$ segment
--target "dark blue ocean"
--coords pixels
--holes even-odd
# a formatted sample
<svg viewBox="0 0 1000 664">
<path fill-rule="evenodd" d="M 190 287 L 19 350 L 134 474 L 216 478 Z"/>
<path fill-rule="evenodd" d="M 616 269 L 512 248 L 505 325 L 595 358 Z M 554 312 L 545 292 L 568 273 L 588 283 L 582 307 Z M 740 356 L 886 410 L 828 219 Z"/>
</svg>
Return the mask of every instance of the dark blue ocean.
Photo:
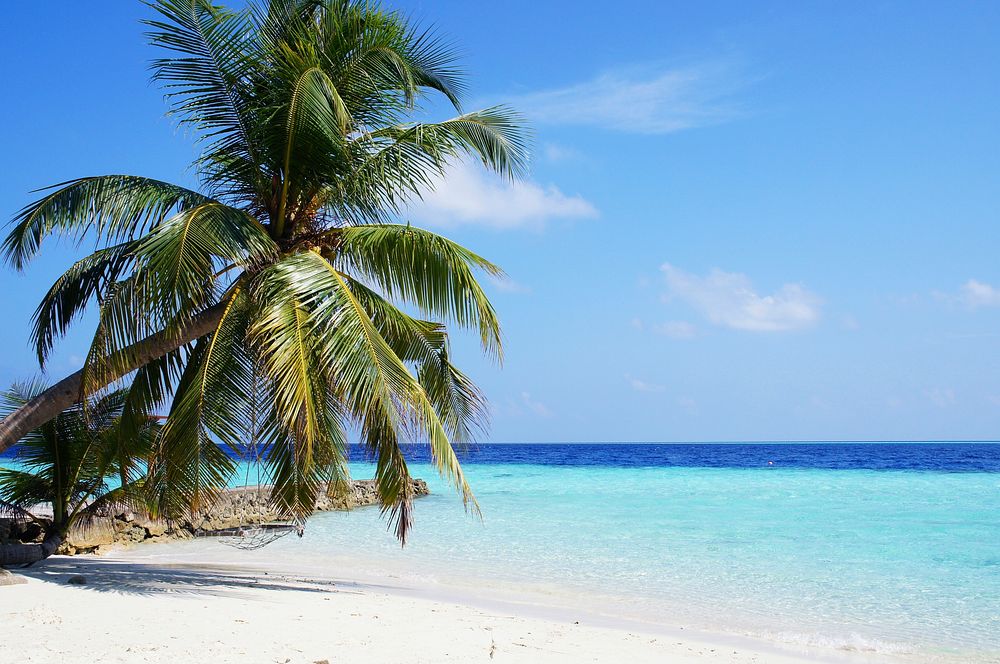
<svg viewBox="0 0 1000 664">
<path fill-rule="evenodd" d="M 464 464 L 524 464 L 562 466 L 606 466 L 624 468 L 658 467 L 723 468 L 762 468 L 769 467 L 844 470 L 852 469 L 954 472 L 1000 472 L 1000 444 L 974 442 L 920 443 L 697 443 L 632 444 L 626 443 L 549 444 L 489 444 L 467 447 L 458 454 Z M 429 462 L 429 449 L 424 446 L 409 446 L 406 451 L 408 458 L 415 462 Z M 354 445 L 352 458 L 367 458 L 364 449 Z"/>
<path fill-rule="evenodd" d="M 459 449 L 459 457 L 464 464 L 524 464 L 554 466 L 605 466 L 623 468 L 658 467 L 723 468 L 760 468 L 769 467 L 842 470 L 855 469 L 951 472 L 1000 472 L 1000 443 L 958 442 L 784 443 L 728 443 L 537 443 L 533 444 L 515 443 L 470 445 Z M 422 445 L 406 445 L 405 450 L 408 460 L 414 463 L 430 463 L 429 447 Z M 362 446 L 354 444 L 349 452 L 353 461 L 365 461 L 370 456 Z M 10 459 L 16 455 L 16 449 L 0 454 L 0 459 Z"/>
</svg>

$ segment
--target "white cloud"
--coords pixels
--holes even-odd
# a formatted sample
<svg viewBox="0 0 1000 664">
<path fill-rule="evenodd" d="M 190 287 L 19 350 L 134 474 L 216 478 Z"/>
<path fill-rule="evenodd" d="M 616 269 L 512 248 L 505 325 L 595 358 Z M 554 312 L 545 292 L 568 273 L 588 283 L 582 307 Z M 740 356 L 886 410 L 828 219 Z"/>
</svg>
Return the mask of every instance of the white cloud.
<svg viewBox="0 0 1000 664">
<path fill-rule="evenodd" d="M 581 196 L 563 194 L 554 184 L 545 187 L 530 181 L 507 182 L 476 165 L 463 161 L 452 165 L 445 177 L 436 179 L 431 189 L 423 193 L 422 200 L 414 202 L 408 209 L 413 218 L 429 225 L 447 227 L 474 225 L 503 230 L 526 227 L 540 228 L 548 221 L 555 219 L 580 219 L 597 217 L 598 213 L 595 207 Z"/>
<path fill-rule="evenodd" d="M 734 73 L 732 65 L 715 62 L 683 67 L 673 67 L 642 65 L 603 73 L 592 79 L 560 88 L 506 97 L 507 101 L 534 122 L 549 124 L 587 126 L 633 133 L 662 134 L 729 121 L 741 114 L 730 98 L 747 81 Z"/>
<path fill-rule="evenodd" d="M 820 316 L 821 298 L 797 284 L 786 284 L 771 295 L 759 295 L 746 275 L 714 269 L 704 278 L 665 263 L 661 268 L 666 280 L 667 287 L 666 300 L 676 298 L 689 304 L 706 316 L 712 323 L 735 329 L 762 332 L 777 332 L 804 328 L 815 324 Z"/>
<path fill-rule="evenodd" d="M 634 377 L 629 374 L 625 374 L 625 378 L 628 382 L 633 390 L 639 392 L 647 392 L 656 393 L 665 391 L 665 387 L 661 385 L 648 382 Z"/>
<path fill-rule="evenodd" d="M 669 321 L 661 324 L 654 325 L 653 329 L 656 333 L 676 339 L 691 339 L 695 337 L 697 333 L 697 327 L 688 321 Z"/>
<path fill-rule="evenodd" d="M 974 279 L 970 279 L 960 287 L 958 299 L 970 308 L 991 307 L 1000 306 L 1000 290 L 989 284 Z"/>
<path fill-rule="evenodd" d="M 529 392 L 523 391 L 520 396 L 522 405 L 530 412 L 538 416 L 545 417 L 551 416 L 551 412 L 547 405 L 534 399 Z"/>
</svg>

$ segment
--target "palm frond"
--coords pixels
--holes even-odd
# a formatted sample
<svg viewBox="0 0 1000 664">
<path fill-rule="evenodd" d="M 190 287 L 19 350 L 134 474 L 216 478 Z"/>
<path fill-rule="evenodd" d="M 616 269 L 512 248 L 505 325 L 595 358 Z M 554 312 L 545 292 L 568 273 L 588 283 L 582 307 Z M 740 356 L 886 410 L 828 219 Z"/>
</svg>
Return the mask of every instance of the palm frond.
<svg viewBox="0 0 1000 664">
<path fill-rule="evenodd" d="M 122 402 L 119 415 L 114 426 L 109 428 L 102 438 L 99 454 L 102 471 L 118 476 L 119 487 L 129 487 L 141 481 L 145 474 L 145 466 L 157 444 L 162 428 L 155 412 L 165 402 L 174 382 L 180 378 L 182 357 L 180 351 L 174 351 L 143 366 L 134 373 L 128 387 L 121 392 Z M 145 504 L 145 496 L 139 491 L 132 508 L 138 511 L 139 504 Z"/>
<path fill-rule="evenodd" d="M 260 223 L 245 212 L 216 202 L 210 202 L 183 211 L 153 228 L 135 248 L 136 270 L 141 285 L 147 289 L 144 299 L 156 303 L 164 319 L 181 321 L 214 302 L 218 296 L 217 270 L 232 264 L 246 267 L 271 261 L 277 256 L 278 248 Z"/>
<path fill-rule="evenodd" d="M 337 267 L 371 282 L 390 297 L 417 306 L 423 315 L 442 318 L 463 327 L 478 329 L 483 349 L 492 356 L 502 360 L 502 343 L 499 320 L 495 310 L 472 271 L 477 268 L 492 276 L 503 276 L 499 267 L 465 248 L 434 233 L 413 227 L 393 224 L 344 227 L 335 231 L 338 244 L 335 260 Z"/>
<path fill-rule="evenodd" d="M 334 376 L 326 367 L 310 307 L 300 296 L 299 291 L 287 289 L 287 279 L 299 279 L 294 267 L 295 261 L 286 260 L 262 274 L 255 295 L 258 306 L 258 316 L 251 331 L 254 347 L 260 353 L 260 368 L 267 381 L 269 398 L 272 404 L 265 436 L 269 446 L 268 457 L 276 502 L 299 517 L 311 513 L 323 484 L 345 474 L 346 435 L 342 422 L 342 408 L 333 395 Z"/>
<path fill-rule="evenodd" d="M 259 172 L 263 157 L 259 154 L 257 109 L 251 82 L 261 63 L 252 44 L 253 26 L 249 10 L 236 12 L 219 7 L 206 0 L 156 0 L 150 4 L 160 15 L 162 19 L 145 21 L 151 30 L 148 36 L 152 44 L 174 52 L 174 56 L 155 60 L 152 65 L 153 78 L 163 84 L 174 113 L 180 116 L 181 121 L 194 127 L 211 143 L 201 161 L 216 165 L 227 164 L 228 175 L 221 178 L 239 181 L 250 192 L 263 193 L 266 175 Z"/>
<path fill-rule="evenodd" d="M 39 190 L 52 192 L 24 208 L 11 221 L 11 229 L 3 244 L 4 259 L 16 269 L 22 270 L 38 251 L 45 237 L 56 232 L 79 241 L 89 232 L 95 232 L 98 242 L 114 243 L 135 238 L 167 216 L 173 209 L 182 209 L 211 200 L 202 194 L 171 184 L 147 178 L 125 175 L 107 175 L 76 179 Z"/>
<path fill-rule="evenodd" d="M 0 518 L 7 519 L 16 522 L 25 522 L 35 520 L 34 516 L 29 510 L 14 503 L 8 502 L 0 499 Z"/>
<path fill-rule="evenodd" d="M 418 379 L 453 442 L 459 444 L 471 443 L 475 435 L 488 429 L 489 409 L 485 396 L 475 384 L 451 362 L 447 333 L 442 325 L 413 318 L 401 311 L 363 284 L 345 276 L 350 288 L 372 319 L 379 332 L 401 360 L 416 366 Z"/>
<path fill-rule="evenodd" d="M 52 485 L 49 477 L 44 474 L 6 468 L 0 468 L 0 504 L 5 504 L 11 507 L 12 511 L 20 510 L 27 511 L 34 506 L 52 500 Z"/>
<path fill-rule="evenodd" d="M 100 301 L 106 298 L 112 286 L 131 266 L 136 242 L 126 242 L 99 250 L 77 262 L 55 281 L 36 309 L 31 334 L 40 365 L 43 369 L 56 338 L 64 335 L 73 321 L 81 315 L 94 298 Z"/>
<path fill-rule="evenodd" d="M 104 491 L 84 504 L 80 504 L 74 516 L 74 525 L 80 525 L 85 529 L 97 523 L 99 519 L 129 511 L 142 514 L 147 511 L 143 491 L 143 482 L 139 480 L 124 486 L 120 486 Z"/>
<path fill-rule="evenodd" d="M 443 427 L 423 388 L 382 336 L 343 276 L 317 252 L 309 251 L 291 256 L 275 265 L 269 277 L 272 284 L 271 297 L 295 297 L 311 314 L 309 318 L 324 370 L 337 379 L 334 388 L 345 407 L 362 426 L 362 436 L 377 458 L 376 479 L 382 503 L 389 509 L 399 533 L 405 535 L 408 524 L 409 477 L 400 449 L 399 432 L 409 430 L 426 435 L 439 472 L 450 480 L 462 494 L 468 506 L 475 508 L 475 501 Z M 262 355 L 270 352 L 262 345 Z"/>
<path fill-rule="evenodd" d="M 462 115 L 446 121 L 387 127 L 359 137 L 358 141 L 369 141 L 379 146 L 378 154 L 385 154 L 393 150 L 410 153 L 410 158 L 423 155 L 440 168 L 455 158 L 471 155 L 480 159 L 484 166 L 505 177 L 512 178 L 524 176 L 527 172 L 529 157 L 529 138 L 525 132 L 521 115 L 504 106 L 495 106 Z"/>
<path fill-rule="evenodd" d="M 211 357 L 212 335 L 199 340 L 192 351 L 176 389 L 168 417 L 153 454 L 147 485 L 154 514 L 174 517 L 189 511 L 196 510 L 213 499 L 227 486 L 236 468 L 235 463 L 213 439 L 205 423 L 209 413 L 205 397 L 207 376 L 213 375 L 205 369 L 205 359 Z"/>
<path fill-rule="evenodd" d="M 378 218 L 380 208 L 397 211 L 404 204 L 411 202 L 447 176 L 448 167 L 456 161 L 472 156 L 489 169 L 508 179 L 520 178 L 527 173 L 529 160 L 529 139 L 517 114 L 501 105 L 463 115 L 443 122 L 389 126 L 359 135 L 352 146 L 357 164 L 343 185 L 344 206 L 356 208 L 364 215 Z"/>
<path fill-rule="evenodd" d="M 81 389 L 82 394 L 90 394 L 128 374 L 134 365 L 133 351 L 141 340 L 166 325 L 169 321 L 156 301 L 146 297 L 144 284 L 134 275 L 114 283 L 110 286 L 100 304 L 98 323 L 84 362 Z"/>
<path fill-rule="evenodd" d="M 388 111 L 412 108 L 417 98 L 427 91 L 441 92 L 457 109 L 465 89 L 462 72 L 456 65 L 455 49 L 432 30 L 421 30 L 400 13 L 373 7 L 362 2 L 338 2 L 327 4 L 318 21 L 318 40 L 332 76 L 345 90 L 345 96 L 353 107 L 361 111 L 363 123 L 371 126 L 374 119 L 384 119 Z"/>
<path fill-rule="evenodd" d="M 315 173 L 319 172 L 327 179 L 338 163 L 344 163 L 344 138 L 351 124 L 351 117 L 336 87 L 327 74 L 319 66 L 308 66 L 294 79 L 283 138 L 282 185 L 275 221 L 275 237 L 284 235 L 286 214 L 292 181 L 296 182 L 297 194 L 315 187 Z"/>
</svg>

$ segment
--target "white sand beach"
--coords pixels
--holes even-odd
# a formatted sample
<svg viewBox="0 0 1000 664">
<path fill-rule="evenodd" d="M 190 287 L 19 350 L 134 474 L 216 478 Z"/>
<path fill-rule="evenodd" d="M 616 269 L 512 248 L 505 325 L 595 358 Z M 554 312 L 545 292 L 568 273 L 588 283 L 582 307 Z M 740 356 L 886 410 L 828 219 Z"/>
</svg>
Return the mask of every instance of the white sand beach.
<svg viewBox="0 0 1000 664">
<path fill-rule="evenodd" d="M 469 662 L 714 662 L 739 663 L 866 662 L 856 654 L 782 652 L 763 643 L 739 642 L 720 636 L 634 629 L 627 625 L 610 626 L 544 614 L 529 606 L 492 605 L 416 595 L 387 578 L 381 582 L 309 578 L 248 566 L 183 563 L 159 554 L 156 560 L 136 560 L 125 551 L 123 555 L 55 557 L 22 572 L 28 584 L 0 588 L 0 622 L 3 626 L 3 648 L 0 661 L 41 663 L 90 662 L 156 663 L 213 662 L 312 664 L 319 662 L 412 663 Z M 85 577 L 86 586 L 66 583 L 76 573 Z"/>
</svg>

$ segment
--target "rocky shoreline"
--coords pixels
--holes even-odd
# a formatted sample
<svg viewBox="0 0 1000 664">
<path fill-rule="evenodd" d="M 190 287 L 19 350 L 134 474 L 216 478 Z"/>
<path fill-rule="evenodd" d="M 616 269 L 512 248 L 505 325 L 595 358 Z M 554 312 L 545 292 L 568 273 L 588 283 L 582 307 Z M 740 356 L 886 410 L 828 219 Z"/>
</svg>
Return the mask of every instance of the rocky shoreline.
<svg viewBox="0 0 1000 664">
<path fill-rule="evenodd" d="M 177 520 L 150 519 L 130 511 L 99 518 L 88 524 L 80 524 L 71 529 L 65 541 L 58 550 L 59 554 L 73 555 L 89 553 L 101 553 L 113 546 L 129 545 L 147 541 L 162 541 L 191 538 L 206 533 L 270 521 L 280 518 L 268 501 L 268 491 L 257 486 L 225 491 L 216 501 Z M 378 500 L 373 480 L 355 480 L 345 495 L 338 497 L 321 496 L 314 511 L 344 510 L 377 504 Z M 0 518 L 0 543 L 5 541 L 40 542 L 44 534 L 43 529 L 36 523 L 17 523 Z M 425 481 L 416 479 L 411 482 L 416 497 L 428 495 L 429 490 Z"/>
</svg>

